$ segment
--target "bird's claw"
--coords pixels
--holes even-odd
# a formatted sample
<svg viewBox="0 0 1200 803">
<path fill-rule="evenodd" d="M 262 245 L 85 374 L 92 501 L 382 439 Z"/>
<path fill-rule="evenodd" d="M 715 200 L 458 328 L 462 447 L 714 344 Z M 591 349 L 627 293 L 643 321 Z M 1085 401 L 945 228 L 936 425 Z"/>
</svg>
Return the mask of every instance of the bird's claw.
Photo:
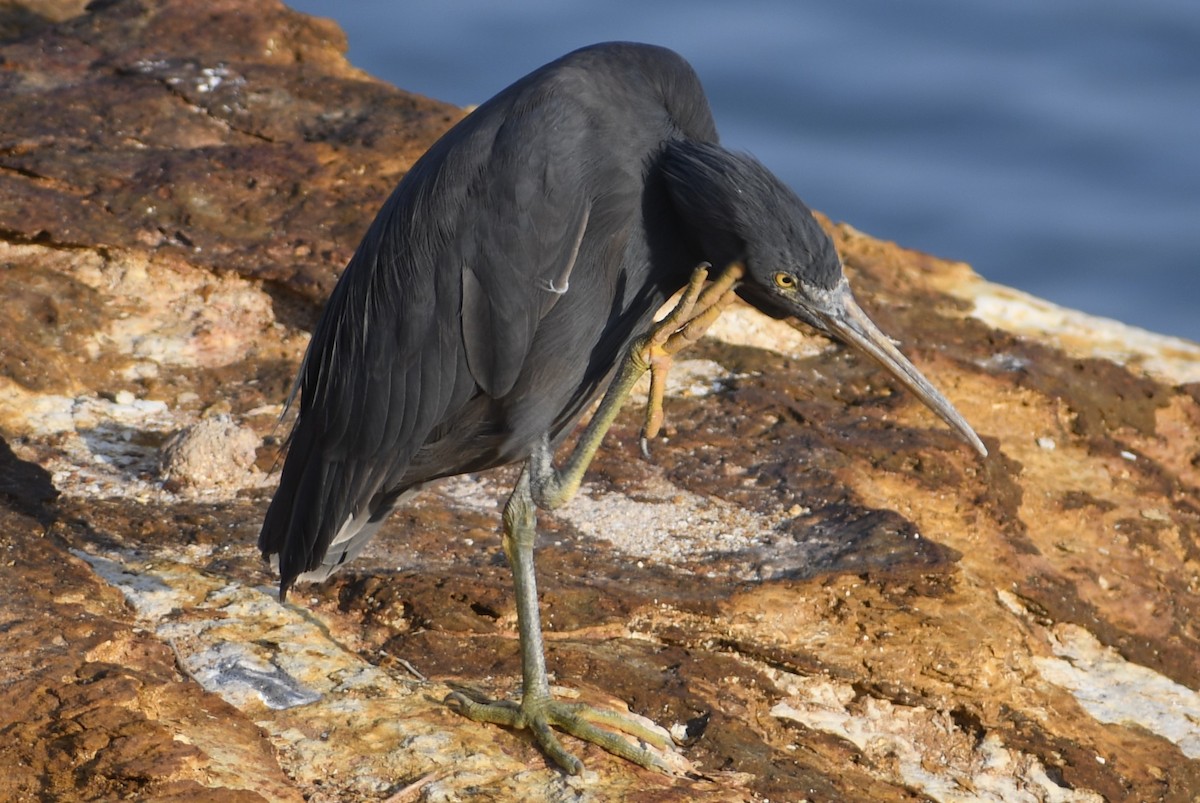
<svg viewBox="0 0 1200 803">
<path fill-rule="evenodd" d="M 479 702 L 461 692 L 452 692 L 444 701 L 451 709 L 475 721 L 495 724 L 517 729 L 528 729 L 543 751 L 568 774 L 577 775 L 583 770 L 583 763 L 563 747 L 553 729 L 560 730 L 646 768 L 670 774 L 673 768 L 650 748 L 670 752 L 675 746 L 669 735 L 619 713 L 600 709 L 581 703 L 566 703 L 547 698 L 537 699 L 527 698 L 519 704 L 509 701 Z M 640 744 L 634 744 L 627 736 L 637 740 Z"/>
<path fill-rule="evenodd" d="M 641 360 L 650 372 L 651 377 L 645 419 L 641 435 L 641 450 L 644 457 L 650 459 L 648 443 L 659 435 L 664 416 L 663 409 L 667 376 L 675 354 L 698 341 L 707 331 L 733 299 L 734 287 L 745 271 L 741 263 L 732 263 L 715 279 L 705 287 L 711 264 L 702 262 L 694 271 L 679 301 L 669 314 L 657 324 L 639 346 Z"/>
</svg>

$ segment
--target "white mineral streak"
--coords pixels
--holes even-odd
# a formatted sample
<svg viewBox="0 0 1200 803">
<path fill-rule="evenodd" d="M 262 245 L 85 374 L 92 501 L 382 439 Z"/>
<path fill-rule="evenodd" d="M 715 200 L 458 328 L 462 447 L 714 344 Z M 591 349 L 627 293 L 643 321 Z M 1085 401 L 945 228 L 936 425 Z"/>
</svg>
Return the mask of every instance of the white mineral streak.
<svg viewBox="0 0 1200 803">
<path fill-rule="evenodd" d="M 1072 356 L 1098 358 L 1141 369 L 1153 376 L 1177 383 L 1200 382 L 1200 344 L 1180 338 L 1155 333 L 1113 320 L 1062 307 L 1015 289 L 973 277 L 974 281 L 966 281 L 944 288 L 953 295 L 975 304 L 971 315 L 996 328 L 1056 346 Z"/>
<path fill-rule="evenodd" d="M 1200 759 L 1200 694 L 1144 666 L 1128 661 L 1114 650 L 1101 644 L 1091 633 L 1076 625 L 1059 624 L 1051 632 L 1051 646 L 1056 658 L 1039 657 L 1034 660 L 1044 680 L 1070 691 L 1084 708 L 1100 722 L 1143 728 L 1159 735 L 1178 746 L 1181 752 L 1190 759 Z"/>
<path fill-rule="evenodd" d="M 869 696 L 861 697 L 850 685 L 826 678 L 783 675 L 779 679 L 788 697 L 772 707 L 771 714 L 844 739 L 854 744 L 876 770 L 932 799 L 949 803 L 965 803 L 969 801 L 994 801 L 998 803 L 1100 803 L 1103 797 L 1089 790 L 1064 788 L 1054 782 L 1036 757 L 1005 745 L 993 731 L 981 739 L 959 727 L 948 713 L 920 706 L 900 706 Z"/>
<path fill-rule="evenodd" d="M 583 535 L 609 542 L 614 548 L 634 558 L 676 565 L 714 552 L 729 553 L 763 546 L 777 525 L 789 518 L 790 512 L 779 511 L 769 517 L 714 498 L 701 496 L 675 486 L 653 472 L 639 481 L 632 495 L 608 491 L 596 494 L 586 482 L 571 503 L 550 514 L 568 522 Z M 485 475 L 470 475 L 450 479 L 437 486 L 437 491 L 455 503 L 483 512 L 497 511 L 510 489 L 497 486 Z"/>
</svg>

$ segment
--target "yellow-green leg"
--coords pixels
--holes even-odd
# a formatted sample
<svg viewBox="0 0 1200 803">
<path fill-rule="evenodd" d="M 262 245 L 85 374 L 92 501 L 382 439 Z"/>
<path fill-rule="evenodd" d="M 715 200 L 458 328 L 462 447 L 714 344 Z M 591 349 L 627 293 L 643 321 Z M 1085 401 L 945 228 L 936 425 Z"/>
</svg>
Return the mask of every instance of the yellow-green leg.
<svg viewBox="0 0 1200 803">
<path fill-rule="evenodd" d="M 457 691 L 445 698 L 448 705 L 471 719 L 520 729 L 527 728 L 547 755 L 568 773 L 579 774 L 583 764 L 562 746 L 553 729 L 559 729 L 645 767 L 666 772 L 670 770 L 654 753 L 623 738 L 618 731 L 662 749 L 670 748 L 670 740 L 630 718 L 577 703 L 565 703 L 552 699 L 546 674 L 533 553 L 535 537 L 535 507 L 530 490 L 529 472 L 526 468 L 509 499 L 504 512 L 504 548 L 514 576 L 522 661 L 522 696 L 519 704 L 511 701 L 478 702 Z"/>
<path fill-rule="evenodd" d="M 667 374 L 674 355 L 683 348 L 696 342 L 732 300 L 734 286 L 744 272 L 739 263 L 730 264 L 711 284 L 705 285 L 710 265 L 705 263 L 696 268 L 676 307 L 646 335 L 634 341 L 596 411 L 580 436 L 575 448 L 561 469 L 554 470 L 548 442 L 544 440 L 530 456 L 531 488 L 536 505 L 544 509 L 553 509 L 567 503 L 577 492 L 585 472 L 636 383 L 648 370 L 651 374 L 651 385 L 642 435 L 642 449 L 646 450 L 646 442 L 657 435 L 663 420 L 662 408 Z"/>
<path fill-rule="evenodd" d="M 579 488 L 583 475 L 635 383 L 649 369 L 652 373 L 652 388 L 657 381 L 658 392 L 651 391 L 643 437 L 653 437 L 661 423 L 662 384 L 672 355 L 699 338 L 732 298 L 732 289 L 741 274 L 741 266 L 732 265 L 706 289 L 707 265 L 696 269 L 676 308 L 647 335 L 634 343 L 599 406 L 562 469 L 555 470 L 547 437 L 535 448 L 504 508 L 504 549 L 514 577 L 523 677 L 521 701 L 479 702 L 457 691 L 446 698 L 447 705 L 473 720 L 522 729 L 527 727 L 547 755 L 568 773 L 578 774 L 583 764 L 563 748 L 553 729 L 561 730 L 647 768 L 670 772 L 666 764 L 654 752 L 623 737 L 622 733 L 660 749 L 669 749 L 673 743 L 661 734 L 628 717 L 577 703 L 565 703 L 552 699 L 547 679 L 533 555 L 536 532 L 536 507 L 551 509 L 567 503 Z"/>
</svg>

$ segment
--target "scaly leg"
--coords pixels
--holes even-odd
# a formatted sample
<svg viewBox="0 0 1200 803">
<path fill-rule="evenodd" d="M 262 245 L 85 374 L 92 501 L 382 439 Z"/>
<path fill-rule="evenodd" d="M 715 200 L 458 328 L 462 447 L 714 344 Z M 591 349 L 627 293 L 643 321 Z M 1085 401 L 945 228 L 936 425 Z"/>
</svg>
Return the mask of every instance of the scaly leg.
<svg viewBox="0 0 1200 803">
<path fill-rule="evenodd" d="M 600 444 L 637 380 L 648 370 L 660 376 L 657 398 L 652 391 L 646 426 L 651 438 L 661 423 L 662 383 L 672 355 L 699 338 L 732 298 L 732 288 L 743 272 L 740 265 L 732 265 L 706 289 L 707 264 L 695 270 L 678 306 L 646 336 L 634 342 L 619 371 L 562 469 L 554 469 L 548 435 L 535 447 L 504 509 L 504 549 L 514 576 L 523 676 L 522 701 L 479 702 L 458 691 L 447 696 L 446 704 L 471 719 L 520 729 L 528 728 L 544 751 L 564 770 L 575 775 L 583 769 L 580 761 L 564 749 L 551 728 L 557 728 L 649 769 L 671 771 L 657 755 L 618 734 L 625 734 L 666 751 L 674 744 L 668 737 L 630 718 L 582 704 L 558 702 L 552 698 L 546 674 L 533 551 L 536 534 L 536 507 L 551 509 L 563 505 L 573 497 Z"/>
<path fill-rule="evenodd" d="M 690 293 L 697 284 L 703 284 L 705 270 L 703 266 L 697 269 L 679 305 L 651 331 L 643 347 L 652 377 L 641 439 L 641 450 L 648 457 L 648 443 L 659 434 L 663 421 L 663 405 L 667 376 L 675 354 L 698 341 L 734 298 L 734 286 L 744 273 L 743 265 L 732 263 L 692 301 Z"/>
<path fill-rule="evenodd" d="M 733 287 L 743 274 L 744 268 L 738 263 L 730 264 L 712 283 L 705 287 L 710 265 L 702 262 L 695 270 L 676 307 L 646 335 L 634 341 L 596 411 L 581 434 L 574 449 L 560 470 L 554 470 L 548 442 L 534 449 L 530 459 L 533 500 L 543 509 L 553 509 L 567 503 L 576 494 L 586 470 L 637 381 L 649 370 L 651 374 L 651 389 L 642 436 L 642 450 L 646 452 L 646 441 L 657 435 L 662 422 L 662 404 L 666 375 L 674 354 L 698 340 L 733 299 Z"/>
<path fill-rule="evenodd" d="M 552 728 L 557 728 L 649 769 L 670 772 L 669 767 L 650 750 L 632 743 L 617 733 L 596 726 L 602 725 L 663 749 L 671 747 L 669 738 L 629 718 L 616 713 L 598 710 L 584 704 L 559 702 L 552 698 L 545 669 L 544 652 L 537 595 L 533 551 L 535 536 L 535 508 L 527 469 L 523 471 L 504 511 L 504 549 L 514 575 L 523 676 L 521 703 L 509 701 L 479 702 L 460 692 L 452 692 L 445 700 L 448 706 L 471 719 L 520 729 L 527 728 L 547 755 L 568 773 L 579 774 L 583 764 L 563 748 Z"/>
</svg>

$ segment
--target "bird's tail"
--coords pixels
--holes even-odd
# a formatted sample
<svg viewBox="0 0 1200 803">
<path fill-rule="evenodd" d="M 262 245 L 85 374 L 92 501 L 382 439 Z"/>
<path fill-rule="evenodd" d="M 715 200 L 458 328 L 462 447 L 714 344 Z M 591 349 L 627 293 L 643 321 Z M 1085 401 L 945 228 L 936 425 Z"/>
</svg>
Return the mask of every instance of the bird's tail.
<svg viewBox="0 0 1200 803">
<path fill-rule="evenodd" d="M 333 537 L 319 565 L 295 575 L 288 579 L 281 578 L 280 597 L 284 597 L 288 588 L 294 583 L 312 583 L 324 581 L 342 566 L 357 557 L 380 528 L 395 507 L 416 495 L 422 486 L 417 485 L 390 499 L 384 504 L 371 504 L 358 514 L 348 517 L 343 525 Z M 280 566 L 280 553 L 269 554 L 263 551 L 268 556 L 273 569 L 278 571 Z"/>
<path fill-rule="evenodd" d="M 293 431 L 278 488 L 267 511 L 257 543 L 263 555 L 279 573 L 281 600 L 294 581 L 320 581 L 360 553 L 397 503 L 418 490 L 419 486 L 395 489 L 389 492 L 355 491 L 363 481 L 358 472 L 365 470 L 362 465 L 325 459 L 319 438 L 301 420 Z"/>
</svg>

